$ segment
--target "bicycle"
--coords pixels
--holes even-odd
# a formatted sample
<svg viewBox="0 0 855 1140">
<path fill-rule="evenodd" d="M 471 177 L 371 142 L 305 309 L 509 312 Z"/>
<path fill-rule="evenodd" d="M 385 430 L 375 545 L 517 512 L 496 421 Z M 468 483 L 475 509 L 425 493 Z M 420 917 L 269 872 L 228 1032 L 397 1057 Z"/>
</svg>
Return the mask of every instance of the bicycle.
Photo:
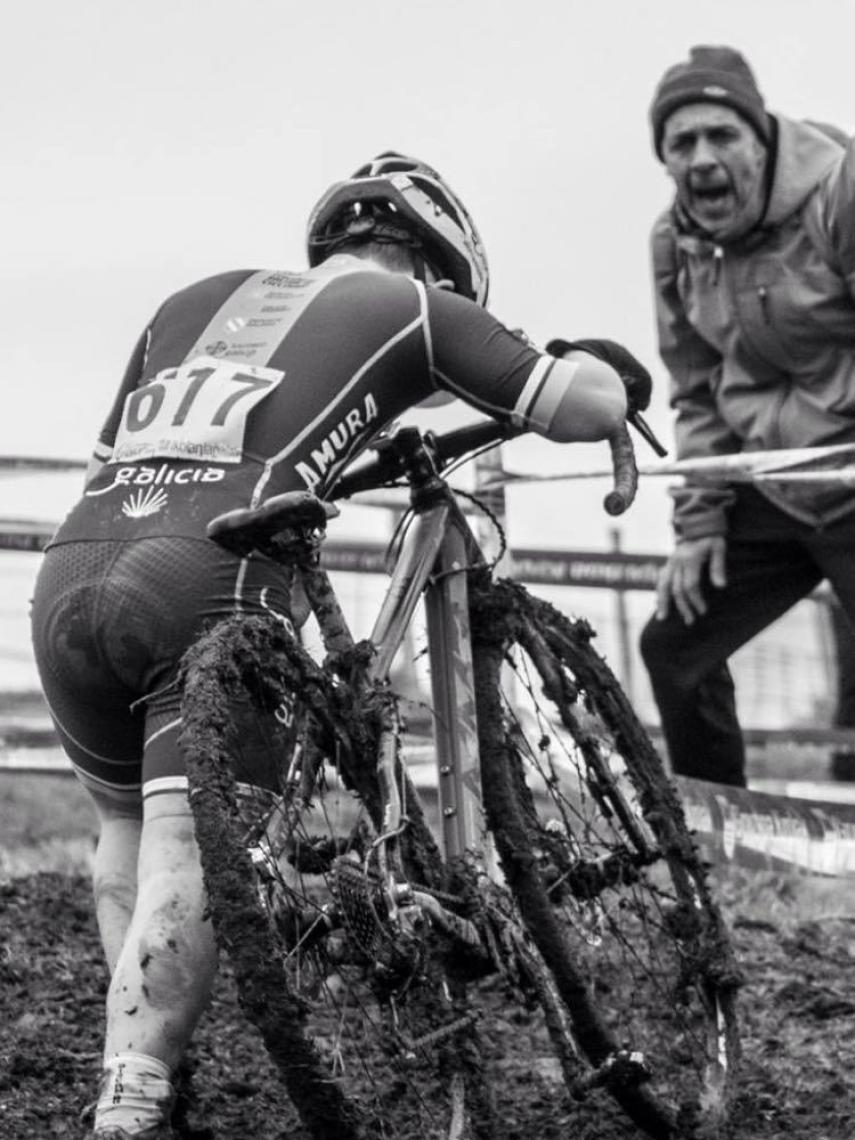
<svg viewBox="0 0 855 1140">
<path fill-rule="evenodd" d="M 677 796 L 655 750 L 582 620 L 572 621 L 513 581 L 495 580 L 447 478 L 454 463 L 517 433 L 490 420 L 440 436 L 401 428 L 338 480 L 330 499 L 403 482 L 410 488 L 411 513 L 391 552 L 391 577 L 369 639 L 354 643 L 319 555 L 326 524 L 338 508 L 299 491 L 212 520 L 208 535 L 242 556 L 254 550 L 281 562 L 292 586 L 303 589 L 317 620 L 327 656 L 321 664 L 307 652 L 289 622 L 276 615 L 228 618 L 200 639 L 184 661 L 183 739 L 197 836 L 217 939 L 230 958 L 242 1006 L 257 1028 L 307 1129 L 316 1138 L 500 1136 L 476 1026 L 485 996 L 499 992 L 541 1019 L 566 1090 L 578 1100 L 602 1087 L 651 1138 L 725 1136 L 739 1050 L 736 999 L 740 973 Z M 440 836 L 406 766 L 405 719 L 387 678 L 421 596 L 426 610 Z M 251 793 L 241 780 L 241 732 L 228 710 L 247 707 L 282 752 L 278 794 Z M 622 511 L 635 492 L 632 446 L 625 432 L 613 449 L 617 480 L 606 509 Z"/>
</svg>

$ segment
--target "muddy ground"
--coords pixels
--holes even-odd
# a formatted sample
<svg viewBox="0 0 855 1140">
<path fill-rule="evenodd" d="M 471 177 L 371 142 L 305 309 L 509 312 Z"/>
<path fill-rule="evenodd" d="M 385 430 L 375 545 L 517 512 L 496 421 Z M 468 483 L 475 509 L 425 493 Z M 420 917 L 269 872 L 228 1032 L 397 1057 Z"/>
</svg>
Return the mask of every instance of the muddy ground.
<svg viewBox="0 0 855 1140">
<path fill-rule="evenodd" d="M 744 1059 L 735 1139 L 744 1140 L 851 1140 L 855 1129 L 855 921 L 843 913 L 803 922 L 777 921 L 774 909 L 741 903 L 736 894 L 726 905 L 747 981 L 742 1000 Z M 0 882 L 0 1136 L 5 1140 L 42 1140 L 85 1135 L 80 1115 L 97 1085 L 102 1009 L 107 977 L 101 958 L 86 876 L 42 873 Z M 187 1140 L 307 1140 L 256 1037 L 238 1010 L 228 972 L 223 968 L 216 1000 L 199 1030 L 193 1052 L 192 1096 L 184 1101 L 178 1135 Z M 598 1096 L 580 1106 L 567 1100 L 552 1077 L 545 1043 L 525 1019 L 511 1013 L 495 1020 L 490 1046 L 500 1113 L 512 1140 L 638 1140 L 640 1133 Z M 405 1131 L 392 1131 L 397 1140 L 416 1140 Z M 771 882 L 769 890 L 787 891 L 787 885 Z"/>
</svg>

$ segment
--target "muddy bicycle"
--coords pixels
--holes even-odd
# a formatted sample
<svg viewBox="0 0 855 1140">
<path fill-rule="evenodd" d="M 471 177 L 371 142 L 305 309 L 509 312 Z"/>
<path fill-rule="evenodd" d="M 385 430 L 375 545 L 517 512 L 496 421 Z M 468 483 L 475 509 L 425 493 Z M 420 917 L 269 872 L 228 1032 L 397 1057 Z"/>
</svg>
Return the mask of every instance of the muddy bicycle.
<svg viewBox="0 0 855 1140">
<path fill-rule="evenodd" d="M 274 558 L 312 608 L 326 651 L 316 661 L 282 615 L 232 617 L 201 637 L 183 663 L 183 738 L 196 831 L 217 939 L 230 958 L 243 1009 L 256 1026 L 310 1135 L 324 1140 L 413 1135 L 427 1140 L 501 1137 L 487 1052 L 490 1004 L 534 1011 L 552 1048 L 556 1078 L 575 1099 L 609 1092 L 638 1126 L 654 1138 L 726 1136 L 738 1049 L 736 998 L 739 979 L 727 934 L 673 786 L 614 675 L 592 645 L 593 631 L 510 580 L 495 580 L 447 476 L 454 464 L 509 436 L 509 430 L 490 420 L 439 436 L 400 428 L 338 481 L 332 499 L 399 484 L 410 488 L 410 513 L 391 551 L 390 578 L 369 639 L 354 642 L 320 558 L 326 523 L 338 509 L 305 492 L 279 495 L 255 510 L 234 511 L 211 522 L 208 535 L 236 553 Z M 388 676 L 420 604 L 426 615 L 436 808 L 413 777 L 407 722 Z M 241 731 L 230 712 L 238 702 L 282 753 L 276 794 L 253 791 L 241 776 Z M 625 433 L 615 448 L 617 485 L 605 505 L 616 514 L 634 494 L 632 449 Z"/>
</svg>

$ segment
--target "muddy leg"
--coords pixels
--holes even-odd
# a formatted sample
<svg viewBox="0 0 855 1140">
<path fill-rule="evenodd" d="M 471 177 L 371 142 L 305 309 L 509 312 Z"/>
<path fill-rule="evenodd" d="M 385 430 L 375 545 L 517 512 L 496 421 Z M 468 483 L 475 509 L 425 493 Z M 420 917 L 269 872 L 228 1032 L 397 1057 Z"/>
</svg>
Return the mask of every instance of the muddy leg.
<svg viewBox="0 0 855 1140">
<path fill-rule="evenodd" d="M 91 791 L 100 825 L 93 870 L 93 886 L 97 920 L 102 943 L 109 970 L 112 975 L 128 930 L 136 901 L 137 885 L 137 869 L 142 823 L 142 806 L 125 806 Z"/>
<path fill-rule="evenodd" d="M 168 792 L 146 800 L 140 845 L 137 897 L 132 919 L 114 970 L 107 1001 L 107 1025 L 105 1059 L 116 1053 L 130 1051 L 156 1057 L 172 1069 L 177 1065 L 210 996 L 216 969 L 216 951 L 211 921 L 205 917 L 206 900 L 186 792 Z"/>
</svg>

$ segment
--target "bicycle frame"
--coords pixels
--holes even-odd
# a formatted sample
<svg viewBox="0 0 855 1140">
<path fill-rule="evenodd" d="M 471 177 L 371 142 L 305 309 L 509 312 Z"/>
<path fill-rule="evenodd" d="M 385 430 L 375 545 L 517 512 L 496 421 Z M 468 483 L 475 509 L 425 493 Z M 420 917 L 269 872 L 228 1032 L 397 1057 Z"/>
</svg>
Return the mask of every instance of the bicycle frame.
<svg viewBox="0 0 855 1140">
<path fill-rule="evenodd" d="M 498 876 L 498 867 L 484 822 L 469 617 L 468 569 L 486 566 L 485 555 L 431 452 L 432 443 L 415 428 L 405 428 L 395 438 L 402 441 L 389 452 L 397 463 L 396 476 L 406 475 L 410 487 L 413 518 L 396 553 L 392 574 L 369 639 L 374 651 L 362 674 L 363 681 L 385 684 L 421 597 L 425 599 L 432 690 L 441 844 L 446 860 L 475 853 L 482 868 Z M 328 653 L 347 652 L 354 642 L 330 581 L 318 558 L 327 519 L 339 514 L 336 507 L 305 492 L 291 492 L 273 498 L 260 508 L 230 512 L 211 521 L 207 534 L 242 557 L 254 548 L 287 566 L 302 580 Z M 383 797 L 383 826 L 376 846 L 388 877 L 387 849 L 392 851 L 406 821 L 398 780 L 398 742 L 401 728 L 397 707 L 387 706 L 383 716 L 376 768 Z M 495 444 L 496 424 L 486 423 L 464 430 L 465 444 L 458 456 L 484 446 L 487 427 L 486 443 Z M 364 474 L 357 472 L 339 488 L 339 498 L 355 493 Z M 386 878 L 395 893 L 395 875 Z"/>
<path fill-rule="evenodd" d="M 441 491 L 433 493 L 429 504 L 414 504 L 415 518 L 407 531 L 370 638 L 377 651 L 368 671 L 373 679 L 385 679 L 422 595 L 425 599 L 432 692 L 442 845 L 448 859 L 469 851 L 485 852 L 487 846 L 482 806 L 469 621 L 467 568 L 484 564 L 483 554 L 451 491 L 444 483 Z M 388 821 L 390 832 L 400 825 L 400 802 L 390 807 L 398 816 Z M 393 789 L 396 782 L 386 774 L 386 786 Z"/>
</svg>

